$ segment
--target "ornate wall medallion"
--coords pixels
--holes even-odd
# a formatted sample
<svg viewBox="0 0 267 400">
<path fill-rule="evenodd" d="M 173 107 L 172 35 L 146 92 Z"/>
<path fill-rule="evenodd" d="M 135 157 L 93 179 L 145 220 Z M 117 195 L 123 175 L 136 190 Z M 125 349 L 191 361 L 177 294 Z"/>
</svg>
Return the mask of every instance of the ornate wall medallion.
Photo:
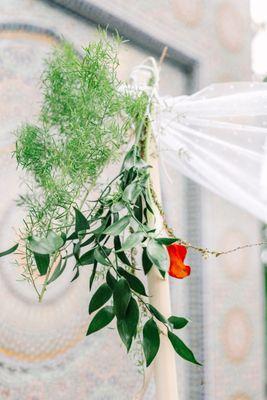
<svg viewBox="0 0 267 400">
<path fill-rule="evenodd" d="M 175 18 L 182 21 L 183 22 L 187 25 L 192 27 L 197 25 L 200 22 L 203 11 L 203 0 L 192 0 L 188 1 L 180 0 L 171 0 L 171 4 Z"/>
<path fill-rule="evenodd" d="M 251 344 L 252 336 L 252 329 L 249 317 L 245 310 L 238 308 L 233 308 L 226 314 L 223 325 L 222 330 L 222 337 L 224 349 L 226 355 L 229 360 L 233 363 L 242 362 L 245 358 L 249 352 Z"/>
<path fill-rule="evenodd" d="M 218 37 L 220 42 L 224 47 L 232 52 L 236 52 L 240 51 L 243 45 L 244 41 L 245 30 L 244 21 L 241 14 L 236 6 L 231 2 L 231 3 L 227 1 L 222 3 L 218 6 L 217 13 L 215 18 Z"/>
</svg>

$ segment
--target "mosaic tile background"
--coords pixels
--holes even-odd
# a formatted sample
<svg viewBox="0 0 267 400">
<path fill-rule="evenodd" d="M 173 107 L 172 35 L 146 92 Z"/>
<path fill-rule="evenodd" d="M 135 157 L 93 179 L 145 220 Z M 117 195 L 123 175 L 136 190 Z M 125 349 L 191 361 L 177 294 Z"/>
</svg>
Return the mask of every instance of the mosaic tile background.
<svg viewBox="0 0 267 400">
<path fill-rule="evenodd" d="M 11 227 L 19 219 L 13 204 L 20 186 L 14 162 L 8 154 L 14 141 L 12 133 L 22 121 L 33 119 L 38 113 L 41 98 L 38 82 L 43 66 L 43 58 L 62 35 L 79 48 L 97 36 L 95 26 L 54 4 L 94 4 L 179 49 L 199 62 L 199 88 L 215 81 L 250 79 L 250 53 L 249 0 L 196 0 L 188 2 L 177 0 L 147 0 L 129 1 L 126 8 L 123 0 L 108 1 L 54 0 L 0 0 L 0 241 L 4 246 L 3 222 Z M 12 265 L 1 261 L 0 276 L 0 400 L 81 400 L 87 398 L 91 400 L 130 400 L 143 381 L 134 366 L 125 355 L 115 335 L 108 329 L 101 335 L 84 340 L 84 331 L 87 324 L 87 276 L 69 288 L 67 277 L 51 291 L 45 303 L 37 308 L 31 293 L 26 286 L 16 281 L 16 272 Z M 191 281 L 179 283 L 172 281 L 171 286 L 174 311 L 192 318 L 191 327 L 184 332 L 183 337 L 206 363 L 202 371 L 177 360 L 179 388 L 182 400 L 264 400 L 263 337 L 263 303 L 262 272 L 257 249 L 253 251 L 217 260 L 211 259 L 204 263 L 195 256 L 190 261 L 194 268 Z M 163 197 L 168 219 L 179 234 L 213 248 L 229 248 L 234 244 L 257 241 L 260 230 L 259 223 L 252 217 L 213 195 L 194 186 L 168 171 L 168 176 L 163 173 Z M 162 73 L 161 92 L 172 95 L 186 92 L 186 83 L 183 74 L 174 69 L 173 65 L 165 63 Z M 140 62 L 148 53 L 127 43 L 122 50 L 120 76 L 126 79 L 132 66 Z M 146 393 L 146 400 L 155 398 L 153 382 Z M 6 240 L 13 236 L 11 230 Z M 45 328 L 40 336 L 40 327 Z"/>
</svg>

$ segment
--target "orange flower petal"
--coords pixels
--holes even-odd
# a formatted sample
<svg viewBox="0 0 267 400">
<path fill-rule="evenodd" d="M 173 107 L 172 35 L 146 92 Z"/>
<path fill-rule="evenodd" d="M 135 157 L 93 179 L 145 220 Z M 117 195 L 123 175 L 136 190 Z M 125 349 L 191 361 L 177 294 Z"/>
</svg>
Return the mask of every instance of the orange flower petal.
<svg viewBox="0 0 267 400">
<path fill-rule="evenodd" d="M 180 245 L 176 244 L 171 244 L 173 245 L 167 246 L 167 250 L 169 255 L 170 261 L 169 272 L 168 270 L 169 275 L 173 277 L 178 279 L 182 279 L 190 275 L 191 270 L 190 266 L 184 264 L 184 260 L 187 253 L 187 250 L 185 246 Z"/>
<path fill-rule="evenodd" d="M 181 259 L 181 261 L 184 261 L 185 258 L 187 253 L 187 249 L 185 246 L 176 244 L 172 244 L 172 245 L 167 246 L 167 249 L 170 257 L 177 257 Z"/>
</svg>

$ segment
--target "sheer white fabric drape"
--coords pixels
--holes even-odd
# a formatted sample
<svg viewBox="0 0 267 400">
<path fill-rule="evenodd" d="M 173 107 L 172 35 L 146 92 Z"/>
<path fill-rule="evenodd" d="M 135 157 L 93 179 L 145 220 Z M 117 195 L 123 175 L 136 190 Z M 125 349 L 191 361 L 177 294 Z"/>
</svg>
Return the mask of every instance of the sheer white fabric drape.
<svg viewBox="0 0 267 400">
<path fill-rule="evenodd" d="M 229 201 L 251 213 L 262 221 L 267 222 L 267 83 L 245 82 L 214 84 L 190 96 L 168 97 L 161 97 L 155 90 L 159 84 L 160 71 L 154 59 L 149 57 L 143 64 L 134 68 L 131 77 L 131 88 L 132 92 L 145 90 L 147 94 L 154 97 L 152 121 L 153 131 L 157 141 L 160 155 L 161 168 L 165 168 L 166 164 L 203 186 Z M 152 76 L 154 82 L 153 89 L 146 84 Z"/>
<path fill-rule="evenodd" d="M 167 163 L 191 179 L 233 203 L 247 210 L 261 220 L 267 222 L 267 83 L 226 83 L 212 85 L 191 96 L 171 97 L 158 97 L 155 106 L 155 112 L 153 116 L 153 128 L 159 147 L 162 168 Z"/>
</svg>

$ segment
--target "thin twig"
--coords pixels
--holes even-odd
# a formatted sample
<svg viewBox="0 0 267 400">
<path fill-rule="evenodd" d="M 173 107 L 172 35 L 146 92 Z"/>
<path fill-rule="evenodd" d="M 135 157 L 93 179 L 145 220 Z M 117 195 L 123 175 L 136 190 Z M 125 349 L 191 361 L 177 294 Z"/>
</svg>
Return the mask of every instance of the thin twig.
<svg viewBox="0 0 267 400">
<path fill-rule="evenodd" d="M 224 251 L 209 250 L 208 248 L 204 248 L 199 246 L 192 245 L 191 243 L 181 240 L 179 240 L 180 244 L 181 244 L 188 248 L 192 248 L 192 249 L 200 252 L 205 257 L 209 256 L 210 255 L 217 257 L 222 255 L 226 255 L 234 252 L 248 248 L 256 247 L 264 245 L 267 245 L 267 242 L 265 241 L 260 242 L 256 243 L 241 245 L 231 249 Z M 174 230 L 168 225 L 164 211 L 161 204 L 158 199 L 155 190 L 151 181 L 150 182 L 150 189 L 154 202 L 157 207 L 162 218 L 164 228 L 166 231 L 169 237 L 174 238 L 177 236 L 174 234 Z"/>
<path fill-rule="evenodd" d="M 164 61 L 168 54 L 168 48 L 166 45 L 163 49 L 163 51 L 162 51 L 158 65 L 160 67 L 161 67 Z"/>
</svg>

